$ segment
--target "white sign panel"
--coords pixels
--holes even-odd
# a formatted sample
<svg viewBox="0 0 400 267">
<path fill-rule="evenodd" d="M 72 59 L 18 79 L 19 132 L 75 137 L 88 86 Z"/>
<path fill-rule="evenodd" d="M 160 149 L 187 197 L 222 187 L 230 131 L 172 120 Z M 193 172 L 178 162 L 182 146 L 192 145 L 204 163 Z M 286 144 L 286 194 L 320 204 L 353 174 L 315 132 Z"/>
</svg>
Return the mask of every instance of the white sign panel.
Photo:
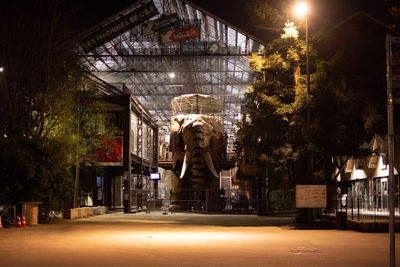
<svg viewBox="0 0 400 267">
<path fill-rule="evenodd" d="M 327 204 L 327 198 L 326 185 L 296 185 L 296 208 L 325 208 Z"/>
</svg>

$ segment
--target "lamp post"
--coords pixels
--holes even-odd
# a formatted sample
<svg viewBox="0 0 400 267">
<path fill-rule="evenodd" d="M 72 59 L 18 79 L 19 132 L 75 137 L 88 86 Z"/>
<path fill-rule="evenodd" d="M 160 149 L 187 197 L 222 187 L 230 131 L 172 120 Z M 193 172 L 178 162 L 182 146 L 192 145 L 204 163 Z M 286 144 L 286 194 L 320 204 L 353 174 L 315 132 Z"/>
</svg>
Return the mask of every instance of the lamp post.
<svg viewBox="0 0 400 267">
<path fill-rule="evenodd" d="M 307 3 L 305 2 L 300 2 L 296 4 L 294 9 L 295 13 L 298 17 L 302 17 L 305 19 L 306 37 L 305 35 L 306 47 L 306 78 L 307 94 L 309 97 L 310 93 L 310 82 L 309 59 L 309 48 L 308 25 L 308 19 L 309 7 Z M 310 141 L 310 129 L 309 129 L 311 121 L 310 103 L 309 99 L 307 102 L 306 111 L 306 141 Z M 312 167 L 312 160 L 310 152 L 307 164 L 307 180 L 310 179 L 311 175 Z"/>
<path fill-rule="evenodd" d="M 308 19 L 309 7 L 307 3 L 305 2 L 301 2 L 295 5 L 295 14 L 299 17 L 304 17 L 305 19 L 306 37 L 305 35 L 306 45 L 306 79 L 307 93 L 309 96 L 310 92 L 310 82 L 309 61 L 309 47 L 308 26 Z M 309 102 L 307 102 L 307 124 L 309 124 L 311 119 L 310 108 Z"/>
<path fill-rule="evenodd" d="M 305 19 L 306 37 L 305 35 L 306 47 L 306 77 L 307 95 L 310 96 L 310 83 L 309 60 L 309 48 L 308 25 L 308 19 L 309 7 L 306 2 L 300 2 L 295 5 L 294 11 L 298 17 L 302 17 Z M 306 141 L 309 142 L 310 140 L 310 132 L 309 128 L 311 120 L 310 106 L 310 102 L 308 99 L 306 109 Z M 311 182 L 312 162 L 312 158 L 311 153 L 308 153 L 307 164 L 306 174 L 306 178 L 303 182 L 307 183 L 306 184 Z M 308 227 L 312 229 L 313 219 L 313 213 L 312 215 L 313 210 L 312 208 L 308 208 L 304 210 L 307 214 L 307 219 Z M 299 215 L 301 220 L 301 214 L 306 215 L 302 211 Z"/>
</svg>

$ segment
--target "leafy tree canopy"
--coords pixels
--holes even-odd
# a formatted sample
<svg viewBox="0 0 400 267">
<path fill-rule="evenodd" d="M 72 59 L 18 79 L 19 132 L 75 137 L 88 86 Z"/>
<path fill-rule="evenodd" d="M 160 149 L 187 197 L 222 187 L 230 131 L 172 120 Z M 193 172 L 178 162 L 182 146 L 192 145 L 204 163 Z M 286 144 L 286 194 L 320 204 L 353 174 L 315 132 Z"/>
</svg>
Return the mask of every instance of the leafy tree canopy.
<svg viewBox="0 0 400 267">
<path fill-rule="evenodd" d="M 94 120 L 99 119 L 99 98 L 94 88 L 90 86 L 75 51 L 78 33 L 72 29 L 75 20 L 74 13 L 70 13 L 72 9 L 57 1 L 43 1 L 7 1 L 6 8 L 0 10 L 0 35 L 4 37 L 0 45 L 0 66 L 4 67 L 0 75 L 0 203 L 5 202 L 14 203 L 18 201 L 40 201 L 44 203 L 40 206 L 43 215 L 46 216 L 50 210 L 60 210 L 64 200 L 71 197 L 73 186 L 72 166 L 82 164 L 87 154 L 91 152 L 95 129 Z"/>
<path fill-rule="evenodd" d="M 279 38 L 266 45 L 262 56 L 253 55 L 250 65 L 253 69 L 262 73 L 263 77 L 249 88 L 247 109 L 253 123 L 242 129 L 243 136 L 241 142 L 246 148 L 247 153 L 257 153 L 260 164 L 265 164 L 269 169 L 269 175 L 279 179 L 286 176 L 293 182 L 320 182 L 330 178 L 332 174 L 332 156 L 356 155 L 363 152 L 359 147 L 376 133 L 385 134 L 385 92 L 384 33 L 380 27 L 368 21 L 351 21 L 350 23 L 334 30 L 328 30 L 321 25 L 321 29 L 310 37 L 310 65 L 311 87 L 308 95 L 306 88 L 305 43 L 301 40 L 304 27 L 300 27 L 300 37 L 290 36 L 289 32 L 293 33 L 295 29 L 288 30 Z M 268 18 L 278 18 L 277 11 L 271 8 L 264 8 L 260 13 L 273 14 Z M 295 27 L 289 21 L 285 27 Z M 310 176 L 308 166 L 311 158 Z M 311 115 L 307 118 L 307 109 Z M 265 7 L 267 3 L 259 3 Z"/>
</svg>

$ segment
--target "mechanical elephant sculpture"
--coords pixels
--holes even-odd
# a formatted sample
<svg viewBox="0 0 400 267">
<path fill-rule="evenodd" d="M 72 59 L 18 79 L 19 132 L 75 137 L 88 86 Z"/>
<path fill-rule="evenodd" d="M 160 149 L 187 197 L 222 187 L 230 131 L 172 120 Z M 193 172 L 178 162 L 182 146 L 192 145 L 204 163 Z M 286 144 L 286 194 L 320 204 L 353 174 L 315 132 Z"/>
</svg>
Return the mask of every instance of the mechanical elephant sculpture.
<svg viewBox="0 0 400 267">
<path fill-rule="evenodd" d="M 225 155 L 226 147 L 222 125 L 215 117 L 199 114 L 190 114 L 188 115 L 179 115 L 172 118 L 171 122 L 170 151 L 173 152 L 173 171 L 177 177 L 174 177 L 170 209 L 180 210 L 197 209 L 195 210 L 206 209 L 211 211 L 220 209 L 219 198 L 219 172 Z"/>
</svg>

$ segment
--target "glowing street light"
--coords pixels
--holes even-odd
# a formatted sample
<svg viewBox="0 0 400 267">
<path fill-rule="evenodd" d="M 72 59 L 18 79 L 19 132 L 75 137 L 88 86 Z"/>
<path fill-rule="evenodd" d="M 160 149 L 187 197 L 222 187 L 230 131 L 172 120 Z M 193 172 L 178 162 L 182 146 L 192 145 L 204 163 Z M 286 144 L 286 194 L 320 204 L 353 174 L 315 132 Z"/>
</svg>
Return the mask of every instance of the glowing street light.
<svg viewBox="0 0 400 267">
<path fill-rule="evenodd" d="M 173 72 L 169 72 L 168 75 L 171 79 L 175 78 L 175 73 Z"/>
<path fill-rule="evenodd" d="M 308 4 L 304 2 L 299 2 L 301 3 L 296 4 L 295 9 L 294 7 L 295 12 L 298 17 L 302 17 L 307 16 L 308 12 L 309 12 L 309 8 Z"/>
</svg>

